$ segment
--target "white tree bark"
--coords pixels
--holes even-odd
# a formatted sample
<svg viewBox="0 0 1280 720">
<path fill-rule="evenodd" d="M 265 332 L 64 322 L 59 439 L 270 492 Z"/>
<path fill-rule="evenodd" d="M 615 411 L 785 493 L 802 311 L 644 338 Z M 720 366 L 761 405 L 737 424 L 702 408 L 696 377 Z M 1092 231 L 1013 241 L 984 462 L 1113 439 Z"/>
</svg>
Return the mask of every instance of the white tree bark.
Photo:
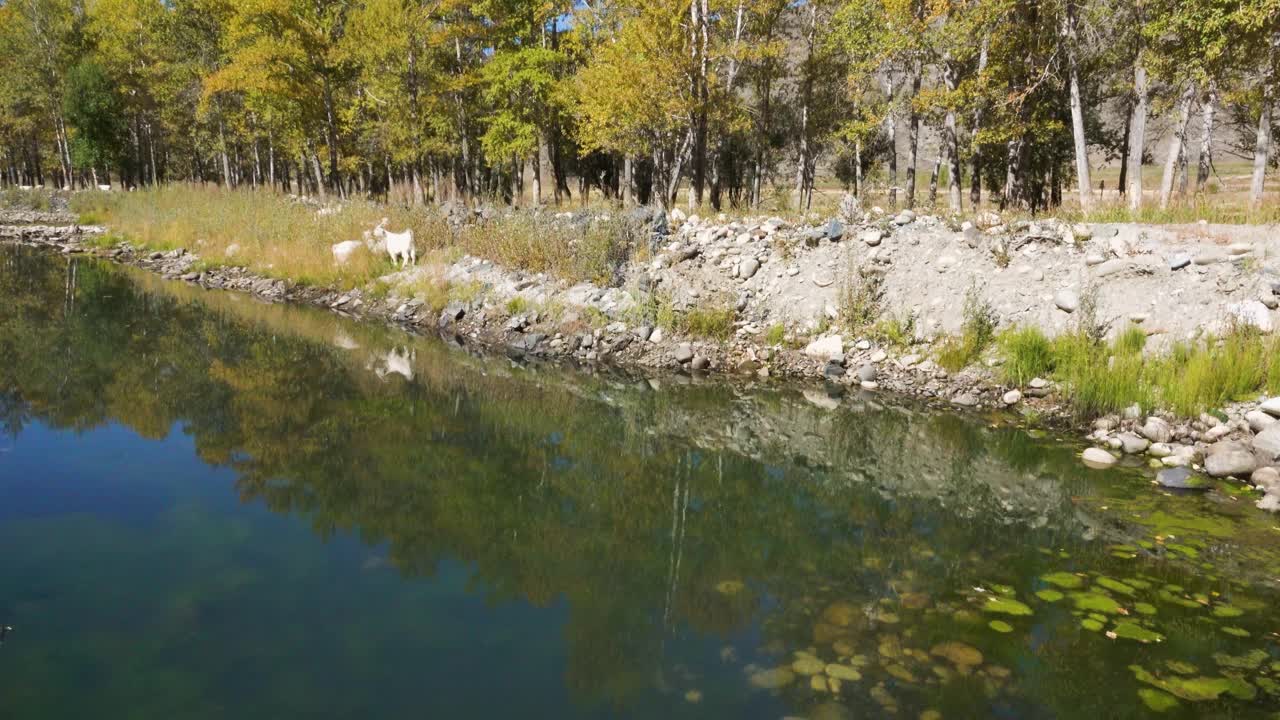
<svg viewBox="0 0 1280 720">
<path fill-rule="evenodd" d="M 1164 168 L 1161 185 L 1160 206 L 1162 210 L 1167 209 L 1172 195 L 1175 178 L 1179 165 L 1186 148 L 1186 138 L 1190 117 L 1191 104 L 1194 98 L 1196 91 L 1195 83 L 1188 83 L 1180 96 L 1177 108 L 1178 114 L 1174 133 L 1171 138 Z"/>
<path fill-rule="evenodd" d="M 1261 207 L 1264 190 L 1266 167 L 1269 157 L 1271 141 L 1272 107 L 1274 100 L 1273 88 L 1268 84 L 1264 89 L 1262 106 L 1257 131 L 1255 147 L 1253 172 L 1250 193 L 1250 208 L 1255 211 Z"/>
<path fill-rule="evenodd" d="M 1147 72 L 1141 62 L 1136 62 L 1134 69 L 1134 84 L 1135 100 L 1131 125 L 1130 148 L 1128 160 L 1128 183 L 1129 209 L 1136 211 L 1142 206 L 1142 165 L 1147 117 L 1148 95 L 1148 83 Z"/>
<path fill-rule="evenodd" d="M 1070 4 L 1063 16 L 1063 34 L 1065 38 L 1069 71 L 1069 85 L 1072 126 L 1079 200 L 1082 211 L 1087 212 L 1091 206 L 1091 182 L 1087 143 L 1085 136 L 1082 102 L 1079 83 L 1078 65 L 1075 50 L 1076 36 L 1075 21 Z"/>
<path fill-rule="evenodd" d="M 1216 104 L 1218 99 L 1218 93 L 1216 83 L 1211 83 L 1202 108 L 1202 136 L 1198 163 L 1196 193 L 1202 192 L 1210 174 L 1212 159 L 1212 139 L 1214 128 Z"/>
</svg>

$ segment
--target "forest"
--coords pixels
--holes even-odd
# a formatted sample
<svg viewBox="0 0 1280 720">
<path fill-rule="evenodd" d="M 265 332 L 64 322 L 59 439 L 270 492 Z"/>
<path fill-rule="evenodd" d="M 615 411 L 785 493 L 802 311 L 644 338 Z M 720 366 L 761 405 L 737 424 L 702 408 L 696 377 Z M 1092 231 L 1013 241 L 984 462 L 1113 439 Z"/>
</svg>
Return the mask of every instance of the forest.
<svg viewBox="0 0 1280 720">
<path fill-rule="evenodd" d="M 858 194 L 875 187 L 891 206 L 1054 208 L 1068 201 L 1087 210 L 1100 196 L 1090 170 L 1119 164 L 1118 190 L 1131 208 L 1202 194 L 1219 157 L 1249 163 L 1248 203 L 1260 206 L 1272 152 L 1280 37 L 1280 0 L 208 0 L 10 0 L 0 4 L 0 183 L 17 186 L 142 186 L 177 181 L 274 188 L 302 195 L 379 197 L 412 204 L 497 200 L 518 204 L 588 202 L 593 192 L 613 202 L 675 205 L 684 190 L 690 207 L 755 208 L 779 193 L 806 210 L 818 185 L 831 182 Z M 1143 188 L 1143 164 L 1157 167 L 1160 186 Z"/>
</svg>

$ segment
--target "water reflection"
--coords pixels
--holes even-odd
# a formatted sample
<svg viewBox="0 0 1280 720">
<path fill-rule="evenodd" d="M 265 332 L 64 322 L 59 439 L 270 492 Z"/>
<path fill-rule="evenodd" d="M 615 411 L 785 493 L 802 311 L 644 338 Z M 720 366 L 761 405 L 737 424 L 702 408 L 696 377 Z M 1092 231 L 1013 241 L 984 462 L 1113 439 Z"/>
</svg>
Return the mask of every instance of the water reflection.
<svg viewBox="0 0 1280 720">
<path fill-rule="evenodd" d="M 22 558 L 0 582 L 0 621 L 20 628 L 3 650 L 0 696 L 28 715 L 82 717 L 88 708 L 133 708 L 138 716 L 281 716 L 420 715 L 424 708 L 464 715 L 766 717 L 771 716 L 1113 717 L 1139 715 L 1171 701 L 1174 714 L 1242 716 L 1270 710 L 1271 596 L 1259 579 L 1276 575 L 1265 520 L 1215 501 L 1155 496 L 1136 473 L 1097 474 L 1080 469 L 1070 448 L 1007 427 L 854 397 L 833 408 L 801 391 L 524 366 L 320 313 L 174 285 L 95 264 L 0 247 L 0 421 L 14 451 L 0 454 L 0 553 Z"/>
</svg>

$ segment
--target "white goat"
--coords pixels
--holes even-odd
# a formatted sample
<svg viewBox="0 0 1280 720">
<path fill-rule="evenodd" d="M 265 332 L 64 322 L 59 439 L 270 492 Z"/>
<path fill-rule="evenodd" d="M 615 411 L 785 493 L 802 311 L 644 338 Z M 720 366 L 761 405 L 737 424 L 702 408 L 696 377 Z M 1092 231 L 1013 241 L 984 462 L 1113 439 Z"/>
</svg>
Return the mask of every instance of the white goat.
<svg viewBox="0 0 1280 720">
<path fill-rule="evenodd" d="M 397 233 L 389 232 L 386 228 L 388 218 L 383 218 L 374 231 L 374 235 L 384 242 L 387 251 L 393 262 L 399 260 L 402 268 L 409 264 L 416 264 L 416 252 L 412 229 L 408 229 L 403 232 Z"/>
</svg>

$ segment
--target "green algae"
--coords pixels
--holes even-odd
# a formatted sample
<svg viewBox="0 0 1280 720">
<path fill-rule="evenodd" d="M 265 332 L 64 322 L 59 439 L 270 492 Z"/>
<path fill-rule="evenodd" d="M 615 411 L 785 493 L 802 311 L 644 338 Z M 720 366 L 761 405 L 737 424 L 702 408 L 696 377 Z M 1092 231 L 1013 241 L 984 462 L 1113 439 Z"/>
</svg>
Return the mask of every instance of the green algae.
<svg viewBox="0 0 1280 720">
<path fill-rule="evenodd" d="M 1097 632 L 1102 630 L 1105 624 L 1092 618 L 1087 618 L 1081 621 L 1081 627 L 1087 630 Z"/>
<path fill-rule="evenodd" d="M 1136 594 L 1135 589 L 1121 582 L 1108 577 L 1100 575 L 1096 579 L 1096 583 L 1106 589 L 1126 595 L 1131 596 Z"/>
<path fill-rule="evenodd" d="M 1033 614 L 1032 609 L 1025 604 L 1015 599 L 1007 597 L 999 597 L 1001 598 L 990 597 L 984 605 L 982 609 L 987 612 L 1006 614 L 1016 616 L 1028 616 Z"/>
<path fill-rule="evenodd" d="M 1157 614 L 1157 608 L 1151 604 L 1143 602 L 1138 602 L 1134 604 L 1134 610 L 1140 614 L 1149 616 Z"/>
<path fill-rule="evenodd" d="M 1076 608 L 1086 611 L 1094 611 L 1109 614 L 1120 614 L 1121 607 L 1116 601 L 1108 596 L 1097 593 L 1087 592 L 1071 594 Z"/>
<path fill-rule="evenodd" d="M 1212 678 L 1204 676 L 1190 677 L 1176 677 L 1162 678 L 1154 675 L 1138 665 L 1130 665 L 1130 669 L 1138 681 L 1148 684 L 1184 700 L 1195 702 L 1213 701 L 1225 695 L 1244 700 L 1252 700 L 1257 695 L 1257 689 L 1242 679 L 1230 677 Z"/>
<path fill-rule="evenodd" d="M 1220 618 L 1229 618 L 1238 617 L 1244 614 L 1244 610 L 1227 604 L 1222 604 L 1214 607 L 1212 611 L 1212 616 Z"/>
<path fill-rule="evenodd" d="M 1117 639 L 1125 639 L 1134 640 L 1143 643 L 1161 642 L 1165 639 L 1162 635 L 1132 622 L 1120 622 L 1111 631 Z"/>
<path fill-rule="evenodd" d="M 1265 650 L 1258 648 L 1238 656 L 1234 656 L 1221 652 L 1213 654 L 1213 658 L 1219 666 L 1230 669 L 1247 670 L 1257 670 L 1269 657 L 1269 653 Z"/>
<path fill-rule="evenodd" d="M 1138 694 L 1143 703 L 1150 709 L 1155 712 L 1162 713 L 1176 707 L 1180 706 L 1180 702 L 1173 696 L 1163 691 L 1150 688 L 1143 688 L 1138 690 Z"/>
<path fill-rule="evenodd" d="M 1014 630 L 1013 626 L 1006 622 L 999 620 L 993 620 L 988 623 L 988 627 L 993 630 L 1000 633 L 1010 633 Z"/>
<path fill-rule="evenodd" d="M 1252 636 L 1250 632 L 1242 628 L 1231 626 L 1221 628 L 1222 632 L 1236 637 L 1245 638 Z"/>
<path fill-rule="evenodd" d="M 1076 575 L 1066 572 L 1056 572 L 1042 575 L 1040 579 L 1046 582 L 1061 588 L 1071 590 L 1078 589 L 1082 587 L 1084 583 L 1084 579 Z"/>
<path fill-rule="evenodd" d="M 1165 666 L 1171 671 L 1179 674 L 1188 675 L 1193 675 L 1198 671 L 1197 667 L 1193 664 L 1177 660 L 1165 660 Z"/>
<path fill-rule="evenodd" d="M 1063 599 L 1065 596 L 1062 592 L 1051 589 L 1043 589 L 1035 593 L 1037 597 L 1046 602 L 1056 602 Z"/>
</svg>

